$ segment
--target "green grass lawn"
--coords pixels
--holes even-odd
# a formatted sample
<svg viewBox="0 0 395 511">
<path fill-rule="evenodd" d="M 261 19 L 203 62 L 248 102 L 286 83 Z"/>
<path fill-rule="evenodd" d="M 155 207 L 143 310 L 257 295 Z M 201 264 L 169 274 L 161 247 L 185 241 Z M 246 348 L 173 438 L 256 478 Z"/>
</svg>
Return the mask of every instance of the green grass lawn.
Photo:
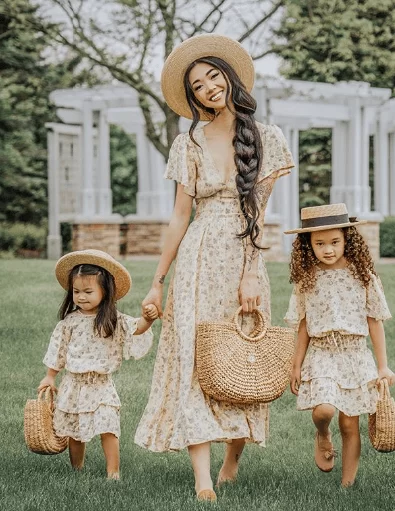
<svg viewBox="0 0 395 511">
<path fill-rule="evenodd" d="M 335 469 L 329 474 L 321 473 L 315 466 L 313 458 L 314 429 L 309 412 L 296 412 L 294 398 L 289 392 L 271 405 L 270 439 L 265 449 L 253 445 L 247 446 L 241 462 L 238 482 L 219 491 L 217 504 L 197 503 L 193 489 L 193 476 L 187 453 L 155 454 L 147 452 L 132 443 L 135 429 L 147 401 L 156 349 L 142 360 L 125 362 L 115 378 L 122 403 L 121 482 L 106 481 L 104 460 L 99 439 L 94 439 L 87 447 L 86 465 L 82 473 L 75 473 L 70 469 L 67 452 L 57 456 L 41 456 L 29 452 L 24 444 L 23 429 L 23 411 L 26 400 L 36 395 L 36 388 L 45 371 L 42 361 L 50 335 L 55 325 L 57 310 L 63 294 L 53 274 L 54 262 L 39 260 L 0 260 L 0 287 L 3 293 L 0 320 L 1 350 L 0 482 L 1 509 L 7 511 L 21 510 L 130 511 L 194 510 L 208 508 L 231 511 L 253 510 L 284 511 L 292 510 L 315 511 L 356 510 L 395 511 L 395 454 L 380 454 L 373 450 L 368 440 L 366 416 L 361 419 L 362 451 L 360 469 L 356 486 L 348 490 L 340 489 L 341 459 L 337 458 Z M 133 290 L 120 304 L 120 311 L 139 316 L 139 304 L 149 288 L 155 262 L 126 262 L 133 278 Z M 288 283 L 287 264 L 268 264 L 272 290 L 273 323 L 280 324 L 286 310 L 291 287 Z M 379 268 L 391 311 L 395 306 L 395 266 L 382 264 Z M 395 320 L 385 324 L 390 364 L 395 369 Z M 215 479 L 221 463 L 223 445 L 215 444 L 212 450 L 212 474 Z M 337 425 L 333 428 L 335 447 L 341 449 Z M 157 343 L 160 324 L 153 326 Z"/>
</svg>

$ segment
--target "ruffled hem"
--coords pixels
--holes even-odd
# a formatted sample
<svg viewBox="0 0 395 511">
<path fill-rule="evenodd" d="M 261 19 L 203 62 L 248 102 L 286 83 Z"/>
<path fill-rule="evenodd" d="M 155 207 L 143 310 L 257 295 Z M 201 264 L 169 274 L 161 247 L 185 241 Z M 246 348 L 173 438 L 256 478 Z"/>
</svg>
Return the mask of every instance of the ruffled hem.
<svg viewBox="0 0 395 511">
<path fill-rule="evenodd" d="M 349 416 L 357 416 L 367 413 L 375 413 L 378 396 L 378 392 L 375 383 L 376 380 L 371 381 L 357 388 L 350 389 L 341 387 L 336 381 L 330 378 L 317 378 L 307 382 L 302 380 L 299 390 L 297 401 L 297 410 L 303 410 L 312 409 L 321 404 L 331 404 L 340 411 Z"/>
<path fill-rule="evenodd" d="M 120 400 L 110 374 L 86 373 L 76 374 L 67 372 L 65 375 L 59 388 L 56 405 L 59 410 L 65 413 L 73 414 L 90 413 L 94 412 L 101 406 L 110 406 L 119 409 L 121 405 Z"/>
<path fill-rule="evenodd" d="M 107 433 L 113 433 L 118 439 L 120 436 L 120 413 L 119 409 L 111 406 L 104 405 L 100 405 L 94 412 L 86 413 L 67 413 L 55 408 L 54 417 L 54 428 L 58 436 L 67 436 L 81 442 L 89 442 L 93 437 Z"/>
</svg>

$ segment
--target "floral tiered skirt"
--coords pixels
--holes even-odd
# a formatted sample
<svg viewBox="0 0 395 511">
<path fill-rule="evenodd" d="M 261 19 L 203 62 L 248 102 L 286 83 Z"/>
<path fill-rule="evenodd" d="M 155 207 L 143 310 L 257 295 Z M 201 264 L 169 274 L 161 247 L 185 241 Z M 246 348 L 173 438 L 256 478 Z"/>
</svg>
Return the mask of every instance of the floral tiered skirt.
<svg viewBox="0 0 395 511">
<path fill-rule="evenodd" d="M 308 351 L 302 366 L 300 387 L 297 402 L 298 410 L 312 409 L 318 405 L 326 403 L 334 406 L 348 416 L 355 416 L 367 413 L 375 413 L 378 396 L 376 381 L 378 375 L 372 353 L 367 346 L 365 337 L 353 335 L 344 335 L 337 332 L 332 332 L 326 336 L 311 338 Z"/>
<path fill-rule="evenodd" d="M 81 442 L 88 442 L 95 436 L 105 433 L 111 433 L 118 437 L 120 436 L 120 401 L 110 374 L 100 374 L 95 372 L 75 373 L 66 372 L 59 388 L 56 407 L 54 414 L 54 427 L 57 435 L 70 437 Z"/>
</svg>

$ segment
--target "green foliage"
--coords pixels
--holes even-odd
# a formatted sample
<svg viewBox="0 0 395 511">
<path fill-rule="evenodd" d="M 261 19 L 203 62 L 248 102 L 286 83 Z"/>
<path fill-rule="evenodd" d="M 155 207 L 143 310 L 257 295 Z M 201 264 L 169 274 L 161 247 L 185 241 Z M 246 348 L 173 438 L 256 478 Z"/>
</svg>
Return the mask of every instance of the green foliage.
<svg viewBox="0 0 395 511">
<path fill-rule="evenodd" d="M 283 58 L 282 74 L 288 78 L 317 82 L 334 83 L 338 81 L 365 81 L 376 87 L 387 87 L 395 91 L 395 0 L 315 0 L 286 0 L 286 6 L 280 26 L 276 33 L 282 42 L 274 45 L 275 52 Z M 301 207 L 328 203 L 329 197 L 331 162 L 331 130 L 312 130 L 301 134 L 300 141 L 301 167 L 300 199 Z"/>
<path fill-rule="evenodd" d="M 94 83 L 95 75 L 87 70 L 79 71 L 81 57 L 75 57 L 70 51 L 61 62 L 48 61 L 43 57 L 52 44 L 52 39 L 38 28 L 37 8 L 28 0 L 4 0 L 0 6 L 0 221 L 17 222 L 28 222 L 39 225 L 47 216 L 47 173 L 46 132 L 45 123 L 57 120 L 53 106 L 49 102 L 49 93 L 58 88 L 71 87 L 79 83 Z"/>
<path fill-rule="evenodd" d="M 138 189 L 137 157 L 135 137 L 127 134 L 118 126 L 112 125 L 110 131 L 110 150 L 111 182 L 113 197 L 113 211 L 124 216 L 129 214 L 136 213 L 136 197 Z"/>
<path fill-rule="evenodd" d="M 309 0 L 287 0 L 285 13 L 277 35 L 284 39 L 284 43 L 275 47 L 285 62 L 282 71 L 285 76 L 305 80 L 333 83 L 341 80 L 348 81 L 356 80 L 369 82 L 373 86 L 395 89 L 395 0 L 317 0 L 313 2 Z"/>
<path fill-rule="evenodd" d="M 14 224 L 0 223 L 0 251 L 11 253 L 15 255 L 22 255 L 27 252 L 32 251 L 37 255 L 42 255 L 45 249 L 47 232 L 46 228 L 42 226 L 36 226 L 31 224 L 13 223 Z"/>
<path fill-rule="evenodd" d="M 380 225 L 380 257 L 395 257 L 395 217 L 387 217 Z"/>
</svg>

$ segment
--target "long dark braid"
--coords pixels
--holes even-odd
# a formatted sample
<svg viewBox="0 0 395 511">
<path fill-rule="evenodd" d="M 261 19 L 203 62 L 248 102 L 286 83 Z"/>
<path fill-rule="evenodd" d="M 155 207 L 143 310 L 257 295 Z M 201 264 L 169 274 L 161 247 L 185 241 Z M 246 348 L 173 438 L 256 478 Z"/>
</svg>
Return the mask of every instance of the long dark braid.
<svg viewBox="0 0 395 511">
<path fill-rule="evenodd" d="M 231 66 L 221 59 L 216 57 L 205 57 L 197 60 L 190 64 L 184 76 L 184 86 L 187 100 L 193 116 L 193 120 L 189 132 L 191 140 L 198 145 L 193 136 L 194 131 L 200 119 L 200 111 L 204 110 L 213 120 L 215 116 L 215 108 L 207 108 L 197 100 L 189 81 L 189 74 L 192 68 L 198 63 L 206 63 L 221 71 L 227 83 L 226 104 L 230 108 L 230 97 L 234 106 L 235 122 L 235 135 L 232 142 L 234 147 L 235 153 L 234 159 L 237 171 L 236 184 L 239 195 L 241 209 L 247 224 L 246 229 L 237 236 L 243 238 L 250 237 L 251 243 L 257 248 L 261 248 L 256 242 L 260 231 L 257 221 L 260 213 L 255 188 L 262 159 L 262 144 L 260 134 L 255 122 L 254 114 L 256 110 L 256 101 L 248 92 L 235 71 Z"/>
</svg>

